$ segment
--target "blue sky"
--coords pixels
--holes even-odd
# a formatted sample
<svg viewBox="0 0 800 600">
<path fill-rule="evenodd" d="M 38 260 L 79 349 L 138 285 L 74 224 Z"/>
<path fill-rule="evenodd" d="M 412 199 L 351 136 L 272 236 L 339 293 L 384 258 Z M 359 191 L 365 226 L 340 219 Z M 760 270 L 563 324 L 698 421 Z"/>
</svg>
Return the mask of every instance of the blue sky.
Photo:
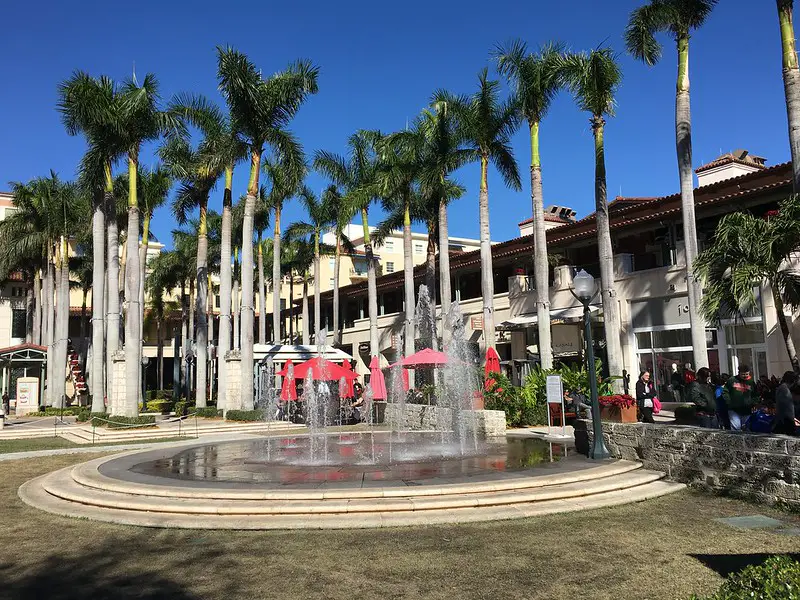
<svg viewBox="0 0 800 600">
<path fill-rule="evenodd" d="M 605 128 L 609 197 L 670 194 L 678 190 L 674 137 L 674 93 L 676 62 L 674 46 L 667 38 L 663 62 L 651 69 L 623 54 L 622 34 L 628 15 L 642 0 L 574 0 L 566 4 L 496 0 L 489 3 L 467 0 L 380 2 L 278 2 L 139 1 L 123 13 L 123 4 L 49 1 L 9 3 L 3 8 L 5 28 L 0 43 L 4 88 L 0 96 L 0 189 L 8 189 L 7 183 L 46 174 L 50 168 L 71 179 L 85 147 L 82 139 L 67 136 L 55 108 L 57 84 L 77 68 L 121 80 L 132 73 L 155 72 L 165 99 L 178 92 L 199 92 L 221 104 L 216 78 L 215 45 L 230 45 L 245 52 L 266 73 L 281 69 L 294 58 L 309 58 L 321 66 L 320 91 L 302 108 L 293 126 L 309 155 L 319 148 L 343 153 L 346 139 L 357 128 L 376 128 L 387 132 L 403 128 L 425 105 L 436 87 L 467 94 L 475 88 L 478 70 L 490 64 L 489 53 L 493 45 L 519 36 L 533 46 L 549 40 L 561 40 L 575 51 L 606 43 L 619 51 L 625 78 L 618 95 L 617 114 Z M 770 165 L 789 160 L 776 8 L 772 2 L 724 0 L 691 42 L 692 113 L 695 167 L 739 146 L 766 157 Z M 545 203 L 572 206 L 582 216 L 593 208 L 593 151 L 588 116 L 578 110 L 566 92 L 556 99 L 541 132 Z M 531 215 L 528 185 L 519 193 L 506 189 L 496 174 L 490 174 L 491 235 L 497 241 L 517 236 L 517 223 Z M 478 165 L 471 165 L 456 174 L 468 193 L 450 209 L 450 231 L 453 236 L 478 237 Z M 156 214 L 153 230 L 167 245 L 175 223 L 167 208 Z M 524 183 L 530 158 L 525 128 L 513 140 Z M 244 191 L 247 167 L 240 166 L 235 174 L 234 197 Z M 301 207 L 295 202 L 285 211 L 285 224 L 303 217 Z M 326 182 L 313 174 L 308 183 L 319 192 Z M 142 163 L 153 162 L 153 147 L 144 148 Z M 221 193 L 213 193 L 211 206 L 220 209 Z"/>
</svg>

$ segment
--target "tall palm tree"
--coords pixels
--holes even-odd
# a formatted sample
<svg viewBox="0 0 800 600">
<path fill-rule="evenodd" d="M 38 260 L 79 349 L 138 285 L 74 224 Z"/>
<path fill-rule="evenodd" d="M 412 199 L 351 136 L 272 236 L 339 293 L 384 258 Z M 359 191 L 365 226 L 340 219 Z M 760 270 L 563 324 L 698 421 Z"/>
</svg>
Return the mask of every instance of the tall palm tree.
<svg viewBox="0 0 800 600">
<path fill-rule="evenodd" d="M 326 207 L 325 211 L 331 216 L 332 221 L 330 231 L 334 239 L 333 316 L 333 345 L 338 346 L 341 342 L 341 326 L 339 292 L 339 283 L 342 253 L 351 254 L 355 253 L 355 248 L 346 233 L 347 228 L 354 216 L 353 208 L 344 201 L 338 186 L 330 185 L 322 195 L 322 203 Z M 318 301 L 315 297 L 315 306 Z"/>
<path fill-rule="evenodd" d="M 328 177 L 343 190 L 343 201 L 345 214 L 361 212 L 363 235 L 368 272 L 368 303 L 370 323 L 370 356 L 378 356 L 380 352 L 377 322 L 378 311 L 377 304 L 377 290 L 374 253 L 371 241 L 368 215 L 371 204 L 376 200 L 375 191 L 375 184 L 378 168 L 378 159 L 376 148 L 381 144 L 382 136 L 379 131 L 359 130 L 348 139 L 348 153 L 346 157 L 325 151 L 317 151 L 314 160 L 314 168 Z"/>
<path fill-rule="evenodd" d="M 698 249 L 694 203 L 689 78 L 689 45 L 690 33 L 702 26 L 716 4 L 718 0 L 650 0 L 647 4 L 634 10 L 631 14 L 625 35 L 626 45 L 629 53 L 650 66 L 657 64 L 663 48 L 654 35 L 659 32 L 668 32 L 677 43 L 678 67 L 675 108 L 676 122 L 676 145 L 681 197 L 690 326 L 695 368 L 709 364 L 705 322 L 698 309 L 702 301 L 702 286 L 694 275 L 693 263 L 698 253 Z"/>
<path fill-rule="evenodd" d="M 528 123 L 531 149 L 530 177 L 532 210 L 534 229 L 534 273 L 537 302 L 538 346 L 541 367 L 550 370 L 553 365 L 553 356 L 550 325 L 549 268 L 546 242 L 541 164 L 539 145 L 540 124 L 546 115 L 555 96 L 563 88 L 562 65 L 563 51 L 561 45 L 552 43 L 543 46 L 539 52 L 531 53 L 524 42 L 517 40 L 504 47 L 497 47 L 496 54 L 499 72 L 506 76 L 513 88 L 520 113 Z"/>
<path fill-rule="evenodd" d="M 598 48 L 587 53 L 569 54 L 565 59 L 565 75 L 579 107 L 591 114 L 590 121 L 594 138 L 595 172 L 595 212 L 601 280 L 601 294 L 603 307 L 607 357 L 609 373 L 613 376 L 622 375 L 623 363 L 620 336 L 620 317 L 614 278 L 613 254 L 607 200 L 604 136 L 605 116 L 612 116 L 615 103 L 614 97 L 623 75 L 610 48 Z M 620 380 L 615 380 L 614 389 L 621 390 Z"/>
<path fill-rule="evenodd" d="M 78 71 L 60 85 L 58 108 L 67 132 L 71 135 L 83 134 L 88 147 L 80 165 L 80 177 L 93 191 L 92 233 L 93 241 L 92 324 L 92 357 L 91 376 L 92 412 L 104 411 L 105 385 L 105 360 L 104 345 L 109 356 L 118 349 L 118 294 L 109 311 L 116 307 L 116 320 L 113 326 L 109 326 L 107 340 L 104 327 L 105 317 L 104 299 L 107 291 L 106 286 L 105 253 L 109 250 L 109 281 L 116 280 L 119 265 L 115 220 L 111 219 L 106 224 L 106 210 L 114 205 L 112 169 L 113 164 L 125 151 L 124 142 L 120 133 L 119 120 L 121 113 L 121 95 L 111 79 L 106 77 L 94 78 L 84 72 Z M 108 229 L 108 245 L 104 244 L 106 229 Z M 112 260 L 111 248 L 116 259 Z"/>
<path fill-rule="evenodd" d="M 227 102 L 234 128 L 248 145 L 250 153 L 250 173 L 244 211 L 242 253 L 242 331 L 243 335 L 241 364 L 242 374 L 241 406 L 248 408 L 253 406 L 254 395 L 252 386 L 254 317 L 253 305 L 253 220 L 258 189 L 262 154 L 266 145 L 270 146 L 278 157 L 292 170 L 301 171 L 304 164 L 302 148 L 287 127 L 309 94 L 316 94 L 319 69 L 307 61 L 297 61 L 284 70 L 264 80 L 261 73 L 245 55 L 232 49 L 218 48 L 218 77 L 221 91 Z"/>
<path fill-rule="evenodd" d="M 775 306 L 775 311 L 790 361 L 795 372 L 800 373 L 800 363 L 784 310 L 785 305 L 795 310 L 800 306 L 800 277 L 792 266 L 800 238 L 800 197 L 794 195 L 781 203 L 777 215 L 763 218 L 742 212 L 725 215 L 718 224 L 711 245 L 698 255 L 695 267 L 698 276 L 705 282 L 706 290 L 701 307 L 704 317 L 710 321 L 717 321 L 722 318 L 738 318 L 744 316 L 748 310 L 757 305 L 754 290 L 766 286 L 770 287 Z"/>
<path fill-rule="evenodd" d="M 266 186 L 262 185 L 259 191 L 259 195 L 254 216 L 254 228 L 256 232 L 257 262 L 256 267 L 258 274 L 258 295 L 259 313 L 258 334 L 259 344 L 267 344 L 266 311 L 266 287 L 264 267 L 264 245 L 263 235 L 265 231 L 269 226 L 269 208 L 266 202 L 267 195 Z"/>
<path fill-rule="evenodd" d="M 781 38 L 783 76 L 792 163 L 793 177 L 793 189 L 795 193 L 800 193 L 800 68 L 798 60 L 793 22 L 793 0 L 777 0 L 777 6 Z"/>
<path fill-rule="evenodd" d="M 176 251 L 166 251 L 160 253 L 152 259 L 146 285 L 149 293 L 150 313 L 156 322 L 157 340 L 157 361 L 158 367 L 159 389 L 164 389 L 164 365 L 163 355 L 164 327 L 167 321 L 172 319 L 182 309 L 179 303 L 172 300 L 168 300 L 168 296 L 176 289 L 183 287 L 187 273 L 187 266 L 183 261 L 183 257 Z M 175 356 L 173 360 L 180 360 L 180 356 Z"/>
<path fill-rule="evenodd" d="M 138 198 L 138 178 L 140 149 L 143 144 L 157 139 L 164 134 L 181 131 L 181 125 L 177 117 L 159 108 L 158 82 L 153 74 L 147 74 L 140 85 L 134 77 L 122 85 L 122 112 L 121 123 L 127 149 L 129 190 L 128 195 L 127 256 L 125 283 L 125 299 L 127 307 L 127 316 L 125 320 L 125 362 L 126 376 L 125 399 L 121 406 L 115 408 L 118 414 L 125 416 L 137 416 L 141 376 L 141 312 L 139 308 L 140 275 L 139 246 L 140 214 Z"/>
<path fill-rule="evenodd" d="M 287 230 L 287 238 L 292 239 L 306 239 L 310 241 L 314 271 L 313 281 L 314 285 L 314 333 L 321 331 L 320 282 L 321 255 L 336 252 L 322 242 L 322 237 L 326 230 L 334 224 L 336 215 L 335 208 L 330 200 L 332 192 L 329 188 L 320 199 L 305 185 L 299 193 L 299 197 L 305 208 L 308 216 L 308 221 L 299 221 L 291 224 Z M 304 314 L 304 332 L 311 332 L 310 323 Z"/>
<path fill-rule="evenodd" d="M 483 329 L 486 347 L 496 346 L 493 299 L 494 289 L 489 220 L 488 171 L 489 163 L 493 164 L 507 185 L 515 190 L 521 189 L 520 175 L 511 144 L 511 138 L 519 123 L 517 107 L 513 100 L 501 101 L 499 83 L 488 79 L 488 73 L 485 67 L 479 74 L 477 91 L 464 101 L 453 107 L 458 111 L 466 140 L 473 153 L 473 160 L 479 160 L 481 167 L 480 194 L 479 199 L 481 275 L 483 303 Z"/>
</svg>

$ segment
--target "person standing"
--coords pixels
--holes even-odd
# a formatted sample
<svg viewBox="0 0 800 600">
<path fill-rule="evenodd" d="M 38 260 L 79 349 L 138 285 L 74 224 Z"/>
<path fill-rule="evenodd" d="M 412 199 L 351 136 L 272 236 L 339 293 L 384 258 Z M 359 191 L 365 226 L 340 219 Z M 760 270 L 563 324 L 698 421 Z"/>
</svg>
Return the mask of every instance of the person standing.
<svg viewBox="0 0 800 600">
<path fill-rule="evenodd" d="M 775 391 L 775 414 L 772 431 L 773 433 L 790 435 L 794 435 L 797 430 L 795 409 L 793 401 L 793 389 L 796 386 L 798 377 L 794 371 L 787 371 L 783 376 L 780 384 Z"/>
<path fill-rule="evenodd" d="M 645 369 L 640 375 L 636 385 L 636 399 L 641 414 L 642 422 L 649 423 L 654 423 L 653 412 L 653 399 L 657 396 L 654 385 L 651 381 L 651 373 Z"/>
<path fill-rule="evenodd" d="M 684 380 L 678 369 L 678 365 L 675 363 L 672 364 L 672 371 L 670 377 L 670 383 L 669 388 L 672 393 L 674 402 L 681 402 L 684 382 Z"/>
<path fill-rule="evenodd" d="M 710 375 L 709 369 L 703 367 L 698 370 L 694 379 L 688 386 L 687 391 L 687 400 L 695 405 L 696 410 L 698 425 L 702 427 L 713 428 L 717 428 L 716 407 L 715 392 L 709 383 Z"/>
<path fill-rule="evenodd" d="M 723 397 L 727 406 L 731 429 L 741 431 L 744 420 L 750 416 L 758 398 L 755 385 L 752 378 L 749 366 L 745 365 L 740 365 L 738 369 L 738 374 L 727 381 L 723 389 Z"/>
</svg>

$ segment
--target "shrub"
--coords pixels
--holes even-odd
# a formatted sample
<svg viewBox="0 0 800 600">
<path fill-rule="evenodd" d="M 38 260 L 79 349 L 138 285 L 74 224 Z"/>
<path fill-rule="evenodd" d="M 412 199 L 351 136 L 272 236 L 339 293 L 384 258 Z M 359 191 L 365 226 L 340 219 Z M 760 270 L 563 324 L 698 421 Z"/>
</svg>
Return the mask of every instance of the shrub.
<svg viewBox="0 0 800 600">
<path fill-rule="evenodd" d="M 173 403 L 171 400 L 161 399 L 151 400 L 146 403 L 146 412 L 155 412 L 163 414 L 169 414 L 173 407 Z"/>
<path fill-rule="evenodd" d="M 25 416 L 34 416 L 38 417 L 49 416 L 76 416 L 83 411 L 86 407 L 73 406 L 65 407 L 63 409 L 54 407 L 40 407 L 39 411 L 29 413 Z"/>
<path fill-rule="evenodd" d="M 675 420 L 676 424 L 693 425 L 697 423 L 696 407 L 692 404 L 681 404 L 675 408 L 674 412 L 675 416 Z"/>
<path fill-rule="evenodd" d="M 632 396 L 625 394 L 617 394 L 613 395 L 598 396 L 598 401 L 601 407 L 611 407 L 628 408 L 636 406 L 636 401 Z"/>
<path fill-rule="evenodd" d="M 511 427 L 542 425 L 547 425 L 547 415 L 546 398 L 538 393 L 538 383 L 529 376 L 525 387 L 521 388 L 512 385 L 507 377 L 498 373 L 492 373 L 491 377 L 494 381 L 484 395 L 484 405 L 487 410 L 501 410 L 505 412 L 507 425 Z"/>
<path fill-rule="evenodd" d="M 800 562 L 785 556 L 773 556 L 760 565 L 753 565 L 749 566 L 739 573 L 731 575 L 714 595 L 708 597 L 704 600 L 784 599 L 789 600 L 800 600 Z M 696 596 L 692 596 L 692 600 L 702 600 Z"/>
<path fill-rule="evenodd" d="M 217 410 L 215 406 L 208 406 L 206 407 L 201 407 L 193 409 L 193 411 L 198 417 L 211 418 L 221 417 L 223 412 L 222 410 Z"/>
<path fill-rule="evenodd" d="M 175 403 L 174 408 L 175 415 L 179 417 L 187 415 L 188 409 L 188 403 L 184 398 Z"/>
<path fill-rule="evenodd" d="M 233 421 L 263 421 L 265 418 L 265 411 L 260 409 L 256 410 L 247 411 L 241 410 L 228 410 L 226 414 L 226 419 Z"/>
<path fill-rule="evenodd" d="M 155 424 L 155 417 L 152 415 L 139 415 L 141 416 L 133 417 L 113 416 L 106 419 L 110 422 L 103 422 L 103 424 L 109 428 L 134 428 L 130 425 L 140 425 L 145 426 Z"/>
<path fill-rule="evenodd" d="M 79 422 L 87 422 L 95 417 L 99 417 L 103 419 L 108 419 L 107 413 L 103 412 L 98 412 L 92 413 L 90 408 L 86 407 L 77 414 L 76 420 Z"/>
</svg>

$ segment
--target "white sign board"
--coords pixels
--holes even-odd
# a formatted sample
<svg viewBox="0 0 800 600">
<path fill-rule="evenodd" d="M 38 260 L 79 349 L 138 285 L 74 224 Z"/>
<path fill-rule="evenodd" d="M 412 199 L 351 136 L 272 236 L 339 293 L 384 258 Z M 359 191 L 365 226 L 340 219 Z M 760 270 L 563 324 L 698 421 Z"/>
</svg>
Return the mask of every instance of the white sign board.
<svg viewBox="0 0 800 600">
<path fill-rule="evenodd" d="M 34 377 L 23 377 L 17 379 L 16 408 L 15 414 L 19 416 L 38 411 L 39 409 L 39 379 Z"/>
<path fill-rule="evenodd" d="M 561 404 L 563 401 L 563 393 L 562 380 L 560 375 L 548 375 L 546 382 L 546 395 L 548 403 L 557 404 Z"/>
</svg>

